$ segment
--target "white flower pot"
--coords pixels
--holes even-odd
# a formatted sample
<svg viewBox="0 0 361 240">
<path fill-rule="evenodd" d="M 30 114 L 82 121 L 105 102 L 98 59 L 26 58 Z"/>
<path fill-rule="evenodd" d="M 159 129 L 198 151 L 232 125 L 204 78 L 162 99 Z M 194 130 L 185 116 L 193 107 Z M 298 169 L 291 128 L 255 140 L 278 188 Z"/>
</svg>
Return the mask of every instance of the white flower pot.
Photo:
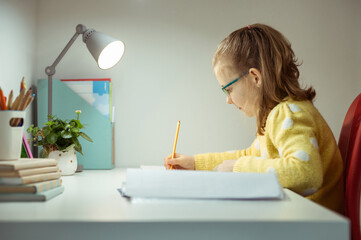
<svg viewBox="0 0 361 240">
<path fill-rule="evenodd" d="M 58 162 L 58 166 L 61 171 L 61 174 L 64 175 L 72 175 L 76 172 L 77 166 L 77 159 L 76 154 L 74 148 L 72 148 L 68 151 L 64 151 L 66 152 L 55 150 L 57 151 L 54 151 L 50 152 L 48 158 L 52 158 L 57 160 Z"/>
</svg>

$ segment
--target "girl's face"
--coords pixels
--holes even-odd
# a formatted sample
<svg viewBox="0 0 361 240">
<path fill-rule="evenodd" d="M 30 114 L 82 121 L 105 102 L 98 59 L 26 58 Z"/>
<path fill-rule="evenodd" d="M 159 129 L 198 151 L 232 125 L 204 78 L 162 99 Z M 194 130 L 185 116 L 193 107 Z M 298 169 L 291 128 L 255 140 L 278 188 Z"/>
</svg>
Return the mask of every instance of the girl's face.
<svg viewBox="0 0 361 240">
<path fill-rule="evenodd" d="M 262 78 L 259 71 L 255 68 L 251 68 L 248 74 L 245 75 L 237 81 L 225 89 L 229 92 L 229 96 L 227 96 L 227 103 L 232 104 L 238 109 L 244 112 L 246 116 L 251 117 L 255 116 L 257 114 L 261 92 L 261 86 Z M 230 63 L 226 60 L 220 60 L 216 65 L 214 69 L 215 74 L 218 81 L 221 87 L 225 86 L 236 78 L 240 77 L 243 73 L 233 71 Z"/>
</svg>

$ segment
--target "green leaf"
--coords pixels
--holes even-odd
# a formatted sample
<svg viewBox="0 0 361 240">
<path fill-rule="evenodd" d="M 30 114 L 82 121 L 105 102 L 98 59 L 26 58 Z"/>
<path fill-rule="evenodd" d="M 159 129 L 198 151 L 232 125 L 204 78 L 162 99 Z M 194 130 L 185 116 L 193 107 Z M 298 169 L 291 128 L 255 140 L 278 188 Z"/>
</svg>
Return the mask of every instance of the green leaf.
<svg viewBox="0 0 361 240">
<path fill-rule="evenodd" d="M 69 131 L 65 130 L 63 130 L 63 132 L 62 130 L 60 134 L 62 138 L 67 139 L 71 138 L 72 136 L 72 135 Z"/>
<path fill-rule="evenodd" d="M 74 137 L 72 138 L 74 143 L 76 147 L 79 147 L 81 145 L 78 139 Z"/>
<path fill-rule="evenodd" d="M 34 127 L 33 123 L 27 130 L 27 133 L 29 133 L 33 131 Z"/>
<path fill-rule="evenodd" d="M 73 148 L 82 155 L 84 155 L 82 152 L 82 148 L 80 144 L 78 147 L 76 146 Z"/>
<path fill-rule="evenodd" d="M 76 123 L 78 128 L 81 129 L 83 128 L 83 126 L 80 122 L 79 120 L 74 120 Z"/>
<path fill-rule="evenodd" d="M 44 136 L 46 136 L 50 134 L 51 130 L 51 128 L 49 127 L 45 127 L 44 126 L 43 131 Z"/>
<path fill-rule="evenodd" d="M 71 129 L 71 131 L 76 133 L 80 131 L 79 128 L 75 127 Z"/>
<path fill-rule="evenodd" d="M 75 144 L 72 144 L 70 145 L 63 150 L 64 151 L 68 151 L 72 149 L 73 147 L 75 150 Z"/>
<path fill-rule="evenodd" d="M 57 134 L 52 132 L 53 133 L 51 133 L 46 137 L 46 141 L 51 144 L 57 143 L 56 142 L 58 138 L 58 135 Z"/>
<path fill-rule="evenodd" d="M 73 138 L 74 144 L 75 144 L 74 149 L 79 152 L 79 153 L 83 155 L 82 151 L 82 147 L 78 139 L 77 138 Z"/>
<path fill-rule="evenodd" d="M 64 145 L 60 145 L 56 143 L 53 145 L 55 145 L 57 150 L 62 151 L 66 148 Z"/>
<path fill-rule="evenodd" d="M 87 135 L 83 132 L 81 132 L 79 133 L 81 137 L 82 137 L 86 140 L 90 142 L 93 142 L 93 140 Z"/>
<path fill-rule="evenodd" d="M 47 158 L 48 156 L 45 151 L 46 150 L 42 149 L 39 154 L 39 157 L 42 158 Z"/>
</svg>

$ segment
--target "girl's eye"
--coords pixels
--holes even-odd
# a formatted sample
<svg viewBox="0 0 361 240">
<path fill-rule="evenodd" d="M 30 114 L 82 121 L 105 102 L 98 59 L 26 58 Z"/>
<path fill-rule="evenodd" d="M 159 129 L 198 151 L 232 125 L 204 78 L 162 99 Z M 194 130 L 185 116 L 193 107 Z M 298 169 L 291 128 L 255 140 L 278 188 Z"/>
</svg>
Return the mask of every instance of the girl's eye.
<svg viewBox="0 0 361 240">
<path fill-rule="evenodd" d="M 228 88 L 227 91 L 229 93 L 233 92 L 232 91 L 232 88 Z"/>
</svg>

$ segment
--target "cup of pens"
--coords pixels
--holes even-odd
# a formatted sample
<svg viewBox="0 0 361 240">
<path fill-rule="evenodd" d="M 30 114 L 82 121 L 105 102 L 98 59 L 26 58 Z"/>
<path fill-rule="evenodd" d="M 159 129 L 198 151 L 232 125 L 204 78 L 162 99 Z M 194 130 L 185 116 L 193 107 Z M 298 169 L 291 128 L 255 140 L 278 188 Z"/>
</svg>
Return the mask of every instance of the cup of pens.
<svg viewBox="0 0 361 240">
<path fill-rule="evenodd" d="M 23 129 L 23 124 L 14 125 L 19 121 L 24 121 L 25 111 L 0 111 L 0 160 L 16 160 L 20 158 L 21 152 L 22 141 Z"/>
<path fill-rule="evenodd" d="M 25 87 L 22 87 L 20 93 L 13 102 L 13 91 L 11 91 L 7 100 L 4 95 L 2 89 L 0 88 L 0 150 L 0 160 L 16 160 L 20 158 L 21 152 L 25 111 L 27 107 L 33 100 L 32 92 L 31 87 L 26 93 Z"/>
</svg>

